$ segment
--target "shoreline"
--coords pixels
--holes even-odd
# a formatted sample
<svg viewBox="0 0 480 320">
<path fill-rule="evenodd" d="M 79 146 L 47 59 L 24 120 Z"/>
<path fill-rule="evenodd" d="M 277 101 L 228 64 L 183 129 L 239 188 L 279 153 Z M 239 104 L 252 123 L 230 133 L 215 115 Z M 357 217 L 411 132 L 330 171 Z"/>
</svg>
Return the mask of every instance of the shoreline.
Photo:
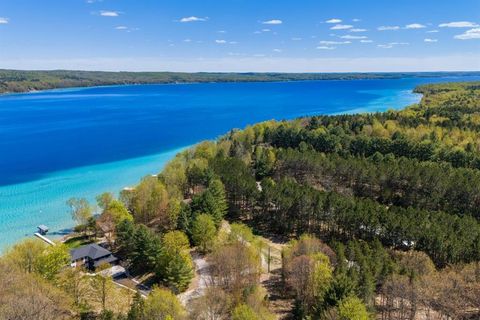
<svg viewBox="0 0 480 320">
<path fill-rule="evenodd" d="M 6 230 L 14 231 L 10 234 L 0 233 L 0 254 L 23 238 L 33 237 L 37 226 L 41 224 L 47 225 L 50 229 L 47 238 L 57 241 L 72 234 L 75 223 L 71 219 L 66 202 L 71 196 L 85 198 L 93 204 L 97 195 L 103 192 L 111 192 L 117 196 L 123 188 L 138 184 L 142 177 L 160 172 L 165 165 L 179 153 L 189 148 L 192 144 L 181 147 L 170 149 L 160 153 L 136 158 L 58 171 L 38 180 L 26 182 L 20 184 L 0 187 L 0 197 L 10 202 L 2 202 L 6 206 L 4 220 Z M 21 202 L 24 194 L 31 192 L 35 192 L 33 203 L 25 204 Z M 116 176 L 117 180 L 111 180 L 112 176 Z M 121 177 L 116 174 L 122 172 Z M 50 188 L 53 192 L 48 192 Z"/>
<path fill-rule="evenodd" d="M 271 75 L 286 76 L 304 75 L 306 78 L 287 79 L 222 79 L 211 81 L 206 80 L 188 81 L 178 81 L 128 82 L 122 83 L 106 82 L 103 84 L 94 84 L 63 86 L 53 86 L 43 89 L 33 89 L 21 91 L 10 91 L 0 92 L 0 98 L 3 96 L 9 96 L 50 92 L 56 92 L 64 90 L 77 90 L 94 88 L 134 86 L 149 85 L 155 86 L 160 85 L 179 85 L 233 83 L 274 83 L 297 82 L 334 81 L 376 80 L 394 80 L 418 78 L 439 78 L 480 77 L 480 71 L 438 71 L 436 72 L 361 72 L 329 73 L 252 73 L 255 76 L 267 76 Z M 216 74 L 220 75 L 243 76 L 249 75 L 250 73 L 180 73 L 184 75 L 212 75 Z M 315 76 L 316 74 L 320 77 L 316 79 L 309 79 L 308 76 Z M 116 72 L 104 72 L 114 74 Z M 374 77 L 368 77 L 368 75 L 374 75 Z M 43 71 L 47 73 L 52 71 Z M 325 78 L 321 78 L 320 76 L 325 76 Z M 135 72 L 130 73 L 135 75 Z M 327 76 L 332 76 L 330 79 Z M 172 72 L 165 72 L 172 74 Z"/>
</svg>

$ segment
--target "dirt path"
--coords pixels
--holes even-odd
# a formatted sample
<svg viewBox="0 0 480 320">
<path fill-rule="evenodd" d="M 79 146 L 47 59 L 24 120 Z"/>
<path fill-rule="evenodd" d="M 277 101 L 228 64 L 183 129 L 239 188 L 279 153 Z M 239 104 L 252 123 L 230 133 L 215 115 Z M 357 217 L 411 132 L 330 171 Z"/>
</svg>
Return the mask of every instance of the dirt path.
<svg viewBox="0 0 480 320">
<path fill-rule="evenodd" d="M 282 277 L 281 272 L 282 263 L 281 254 L 285 244 L 279 241 L 269 239 L 259 236 L 256 237 L 263 242 L 263 246 L 261 253 L 262 274 L 260 276 L 260 285 L 265 288 L 267 292 L 270 305 L 269 308 L 277 317 L 277 319 L 286 319 L 291 312 L 293 304 L 293 300 L 284 298 Z M 208 261 L 201 255 L 192 250 L 192 257 L 195 268 L 195 276 L 188 290 L 183 293 L 178 295 L 179 299 L 184 306 L 189 306 L 193 300 L 205 294 L 205 290 L 210 284 L 211 278 Z M 231 232 L 230 224 L 224 220 L 220 229 L 227 233 Z M 250 243 L 242 239 L 240 240 L 250 245 Z"/>
<path fill-rule="evenodd" d="M 268 296 L 270 311 L 276 315 L 277 319 L 286 319 L 290 316 L 293 305 L 293 300 L 285 298 L 283 290 L 284 287 L 282 277 L 282 260 L 281 255 L 286 243 L 276 240 L 268 239 L 261 236 L 256 236 L 263 244 L 261 251 L 262 274 L 260 276 L 260 285 L 266 289 Z M 222 228 L 228 232 L 231 231 L 230 225 L 226 222 L 222 223 Z M 251 244 L 242 239 L 240 239 L 249 245 Z"/>
<path fill-rule="evenodd" d="M 293 300 L 284 298 L 282 274 L 282 264 L 281 253 L 286 243 L 274 242 L 272 240 L 260 237 L 266 246 L 262 253 L 262 257 L 264 256 L 268 266 L 265 268 L 260 280 L 262 286 L 267 290 L 269 303 L 269 310 L 276 315 L 277 319 L 287 319 L 291 312 L 293 305 Z M 267 272 L 269 268 L 271 272 Z"/>
<path fill-rule="evenodd" d="M 189 306 L 191 301 L 203 295 L 210 281 L 209 264 L 205 258 L 205 257 L 193 251 L 192 256 L 193 262 L 195 266 L 195 276 L 188 290 L 178 295 L 180 302 L 185 306 Z"/>
</svg>

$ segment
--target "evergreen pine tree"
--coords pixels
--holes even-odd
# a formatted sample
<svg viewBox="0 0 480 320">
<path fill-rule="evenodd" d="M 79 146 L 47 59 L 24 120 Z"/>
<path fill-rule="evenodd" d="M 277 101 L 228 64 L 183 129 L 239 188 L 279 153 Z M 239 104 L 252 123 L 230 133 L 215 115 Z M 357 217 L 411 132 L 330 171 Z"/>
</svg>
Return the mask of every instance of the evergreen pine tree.
<svg viewBox="0 0 480 320">
<path fill-rule="evenodd" d="M 165 267 L 161 269 L 163 282 L 176 293 L 182 292 L 187 289 L 190 282 L 193 277 L 193 268 L 191 259 L 189 255 L 184 253 L 177 253 L 172 256 L 166 257 L 169 261 L 166 261 Z"/>
</svg>

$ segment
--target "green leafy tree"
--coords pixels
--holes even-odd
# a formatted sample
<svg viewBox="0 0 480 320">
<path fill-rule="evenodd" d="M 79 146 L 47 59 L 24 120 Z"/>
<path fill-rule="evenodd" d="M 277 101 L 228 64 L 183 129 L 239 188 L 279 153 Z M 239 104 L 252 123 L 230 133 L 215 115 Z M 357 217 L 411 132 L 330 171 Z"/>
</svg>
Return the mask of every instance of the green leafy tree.
<svg viewBox="0 0 480 320">
<path fill-rule="evenodd" d="M 102 231 L 103 235 L 110 244 L 112 246 L 114 246 L 114 239 L 117 231 L 116 228 L 120 222 L 124 220 L 133 221 L 133 218 L 126 208 L 120 200 L 110 199 L 108 203 L 106 203 L 102 213 L 99 218 L 95 222 L 95 226 Z"/>
<path fill-rule="evenodd" d="M 155 177 L 147 175 L 133 191 L 133 194 L 130 200 L 130 204 L 132 213 L 136 222 L 145 224 L 149 224 L 152 220 L 156 219 L 159 225 L 170 224 L 167 212 L 168 204 L 168 194 L 165 185 Z"/>
<path fill-rule="evenodd" d="M 145 300 L 144 313 L 145 311 L 145 319 L 148 320 L 152 319 L 167 320 L 180 320 L 185 319 L 187 315 L 185 310 L 177 298 L 173 293 L 168 290 L 159 288 L 154 288 Z"/>
<path fill-rule="evenodd" d="M 32 273 L 37 271 L 38 262 L 46 249 L 46 245 L 42 241 L 38 239 L 26 239 L 14 245 L 12 248 L 8 249 L 4 255 L 4 260 L 19 268 L 24 271 L 28 273 Z"/>
<path fill-rule="evenodd" d="M 124 220 L 134 221 L 133 220 L 133 216 L 129 213 L 127 209 L 121 201 L 114 199 L 112 199 L 105 208 L 103 214 L 107 214 L 111 216 L 115 224 L 117 224 Z"/>
<path fill-rule="evenodd" d="M 37 262 L 37 270 L 45 279 L 49 280 L 53 280 L 57 277 L 61 270 L 65 268 L 69 264 L 70 260 L 70 256 L 68 247 L 64 244 L 55 244 L 57 245 L 47 247 L 39 258 Z"/>
<path fill-rule="evenodd" d="M 217 232 L 214 221 L 210 215 L 206 214 L 199 214 L 196 218 L 193 224 L 192 231 L 192 238 L 194 242 L 199 248 L 201 252 L 206 252 L 210 251 L 213 245 L 215 237 Z"/>
<path fill-rule="evenodd" d="M 70 261 L 70 256 L 67 246 L 63 244 L 57 244 L 50 246 L 37 239 L 26 239 L 21 242 L 8 249 L 4 257 L 4 259 L 12 265 L 23 270 L 28 273 L 35 273 L 48 280 L 54 280 L 61 270 L 67 266 Z"/>
<path fill-rule="evenodd" d="M 176 230 L 178 231 L 171 231 L 165 234 L 162 238 L 163 249 L 169 254 L 179 253 L 189 251 L 190 245 L 188 238 L 184 232 Z"/>
<path fill-rule="evenodd" d="M 261 318 L 256 314 L 254 310 L 247 305 L 245 304 L 241 304 L 234 309 L 232 313 L 232 320 L 261 320 Z"/>
<path fill-rule="evenodd" d="M 115 198 L 113 194 L 110 192 L 104 192 L 96 197 L 97 204 L 101 209 L 105 210 L 109 205 Z"/>
<path fill-rule="evenodd" d="M 338 313 L 341 320 L 369 320 L 370 318 L 369 314 L 366 307 L 360 299 L 354 296 L 350 296 L 341 301 L 338 307 Z"/>
<path fill-rule="evenodd" d="M 87 230 L 87 225 L 88 221 L 92 216 L 92 208 L 88 201 L 84 198 L 71 198 L 67 201 L 67 205 L 70 207 L 72 219 L 76 221 L 77 223 L 83 230 L 85 233 Z"/>
<path fill-rule="evenodd" d="M 181 154 L 176 156 L 176 157 L 168 163 L 167 163 L 161 174 L 161 178 L 167 187 L 168 193 L 175 198 L 182 199 L 187 192 L 187 186 L 186 165 L 184 160 Z"/>
</svg>

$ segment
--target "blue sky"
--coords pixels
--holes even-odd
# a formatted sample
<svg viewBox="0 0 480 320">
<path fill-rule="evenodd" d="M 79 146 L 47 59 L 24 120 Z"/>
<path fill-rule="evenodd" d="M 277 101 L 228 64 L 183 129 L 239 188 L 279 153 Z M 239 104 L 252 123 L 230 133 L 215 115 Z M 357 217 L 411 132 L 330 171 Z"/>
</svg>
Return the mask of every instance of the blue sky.
<svg viewBox="0 0 480 320">
<path fill-rule="evenodd" d="M 302 72 L 475 70 L 480 70 L 480 0 L 404 0 L 400 1 L 386 0 L 335 0 L 75 0 L 0 0 L 0 68 L 39 69 L 52 69 L 186 71 L 269 71 Z"/>
</svg>

